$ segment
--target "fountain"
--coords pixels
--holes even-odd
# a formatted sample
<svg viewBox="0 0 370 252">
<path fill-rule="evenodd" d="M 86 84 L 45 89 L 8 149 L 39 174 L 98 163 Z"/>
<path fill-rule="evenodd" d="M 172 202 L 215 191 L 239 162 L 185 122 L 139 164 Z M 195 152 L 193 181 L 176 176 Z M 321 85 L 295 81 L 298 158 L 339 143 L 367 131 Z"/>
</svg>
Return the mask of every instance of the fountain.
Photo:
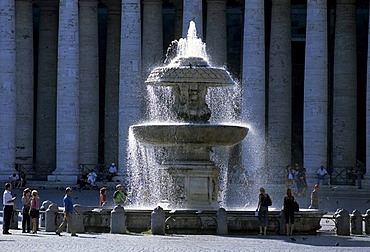
<svg viewBox="0 0 370 252">
<path fill-rule="evenodd" d="M 219 209 L 220 197 L 219 193 L 220 169 L 211 159 L 210 155 L 213 147 L 228 146 L 236 145 L 244 139 L 248 131 L 247 126 L 228 123 L 210 123 L 212 112 L 207 103 L 206 97 L 209 88 L 235 86 L 235 82 L 224 68 L 214 67 L 209 64 L 205 50 L 205 46 L 197 36 L 194 22 L 190 22 L 187 38 L 173 44 L 170 50 L 176 51 L 176 55 L 168 58 L 169 64 L 152 70 L 145 83 L 152 86 L 170 87 L 174 98 L 172 109 L 177 121 L 173 122 L 147 123 L 130 126 L 130 132 L 138 142 L 144 145 L 163 147 L 165 151 L 163 160 L 159 168 L 160 184 L 160 203 L 166 203 L 168 208 L 197 209 Z"/>
<path fill-rule="evenodd" d="M 151 114 L 148 122 L 130 126 L 129 145 L 129 192 L 130 204 L 125 208 L 127 227 L 131 232 L 141 232 L 150 226 L 152 216 L 157 212 L 165 211 L 158 223 L 166 227 L 166 233 L 191 234 L 234 234 L 257 233 L 259 220 L 254 216 L 255 209 L 232 208 L 225 205 L 225 196 L 228 182 L 227 175 L 227 154 L 231 146 L 235 146 L 245 138 L 249 129 L 243 124 L 228 123 L 234 116 L 220 114 L 219 110 L 228 110 L 228 108 L 214 106 L 214 100 L 221 104 L 221 99 L 233 100 L 223 94 L 215 94 L 213 90 L 228 90 L 228 88 L 237 86 L 225 68 L 212 67 L 205 52 L 205 45 L 196 35 L 195 24 L 191 21 L 187 38 L 172 43 L 164 66 L 153 69 L 147 79 L 148 93 L 155 94 L 155 102 L 148 107 L 156 113 Z M 296 216 L 295 232 L 303 234 L 315 234 L 320 227 L 320 221 L 324 211 L 303 209 Z M 284 234 L 285 220 L 281 218 L 281 210 L 271 208 L 269 212 L 269 232 Z M 164 112 L 157 113 L 158 108 L 164 109 Z"/>
</svg>

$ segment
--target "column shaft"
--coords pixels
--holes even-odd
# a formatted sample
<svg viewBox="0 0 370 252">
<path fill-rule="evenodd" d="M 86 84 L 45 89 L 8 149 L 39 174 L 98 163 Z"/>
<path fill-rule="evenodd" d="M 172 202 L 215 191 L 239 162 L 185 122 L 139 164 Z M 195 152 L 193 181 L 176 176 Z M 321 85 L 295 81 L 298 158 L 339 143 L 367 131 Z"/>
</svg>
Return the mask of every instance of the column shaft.
<svg viewBox="0 0 370 252">
<path fill-rule="evenodd" d="M 141 118 L 144 83 L 141 77 L 141 63 L 141 19 L 140 0 L 122 0 L 122 15 L 120 63 L 119 101 L 119 152 L 119 167 L 118 172 L 121 176 L 125 173 L 127 166 L 127 153 L 129 129 L 131 125 L 138 123 Z"/>
<path fill-rule="evenodd" d="M 17 110 L 16 133 L 16 163 L 25 164 L 33 164 L 33 133 L 34 99 L 34 82 L 33 47 L 33 31 L 32 0 L 16 0 L 16 65 L 17 63 L 16 88 L 17 92 L 16 97 Z"/>
<path fill-rule="evenodd" d="M 58 63 L 57 86 L 57 122 L 56 137 L 57 141 L 56 150 L 56 169 L 53 176 L 49 176 L 49 180 L 60 180 L 71 181 L 76 180 L 78 172 L 79 134 L 79 39 L 78 0 L 60 0 L 59 11 L 58 46 Z"/>
<path fill-rule="evenodd" d="M 83 164 L 98 164 L 98 149 L 99 127 L 99 93 L 98 42 L 98 25 L 97 0 L 80 0 L 79 18 L 80 58 L 80 121 L 79 162 Z"/>
<path fill-rule="evenodd" d="M 245 139 L 243 149 L 243 166 L 247 169 L 251 169 L 255 171 L 265 166 L 265 41 L 264 6 L 264 2 L 259 0 L 245 0 L 244 26 L 242 80 L 242 120 L 250 125 L 250 130 L 247 138 Z"/>
<path fill-rule="evenodd" d="M 1 54 L 0 67 L 0 145 L 0 176 L 3 175 L 7 180 L 9 175 L 14 172 L 15 162 L 16 110 L 16 48 L 15 25 L 15 0 L 2 0 L 0 3 L 0 50 Z"/>
<path fill-rule="evenodd" d="M 120 55 L 121 13 L 121 4 L 117 1 L 110 0 L 106 2 L 108 10 L 107 38 L 106 63 L 106 72 L 105 95 L 105 113 L 104 148 L 104 159 L 106 163 L 118 162 L 118 119 L 119 79 Z"/>
<path fill-rule="evenodd" d="M 306 41 L 305 62 L 304 87 L 304 130 L 303 157 L 304 161 L 303 165 L 307 168 L 307 177 L 311 177 L 315 175 L 318 168 L 322 165 L 327 166 L 327 137 L 328 95 L 328 61 L 327 38 L 327 0 L 307 0 L 307 7 Z"/>
<path fill-rule="evenodd" d="M 153 68 L 164 62 L 163 61 L 163 32 L 162 9 L 162 0 L 143 0 L 143 47 L 142 52 L 143 76 L 144 80 Z"/>
<path fill-rule="evenodd" d="M 207 53 L 210 59 L 212 65 L 219 66 L 226 66 L 227 62 L 227 58 L 226 23 L 226 0 L 207 0 L 207 26 L 206 37 Z"/>
<path fill-rule="evenodd" d="M 337 0 L 335 34 L 334 61 L 334 77 L 333 100 L 333 159 L 333 166 L 356 166 L 356 147 L 357 117 L 357 68 L 356 45 L 356 0 Z"/>
<path fill-rule="evenodd" d="M 368 44 L 367 65 L 367 74 L 366 103 L 366 168 L 367 174 L 369 174 L 370 170 L 370 23 L 369 21 L 368 35 Z M 369 19 L 370 21 L 370 11 L 369 13 Z M 369 4 L 369 11 L 370 9 L 370 2 Z M 369 177 L 369 175 L 366 175 L 366 177 Z"/>
<path fill-rule="evenodd" d="M 267 139 L 268 143 L 268 166 L 274 174 L 279 171 L 283 171 L 285 166 L 291 163 L 291 152 L 292 106 L 291 102 L 292 98 L 292 85 L 291 76 L 292 72 L 291 53 L 291 32 L 290 9 L 290 0 L 278 0 L 272 2 L 271 24 L 269 72 L 268 119 L 268 135 Z"/>
<path fill-rule="evenodd" d="M 36 169 L 37 173 L 50 173 L 55 169 L 56 155 L 56 103 L 57 69 L 58 20 L 58 7 L 56 2 L 51 2 L 47 0 L 37 2 L 40 8 L 39 29 L 38 72 L 37 95 L 36 130 Z"/>
</svg>

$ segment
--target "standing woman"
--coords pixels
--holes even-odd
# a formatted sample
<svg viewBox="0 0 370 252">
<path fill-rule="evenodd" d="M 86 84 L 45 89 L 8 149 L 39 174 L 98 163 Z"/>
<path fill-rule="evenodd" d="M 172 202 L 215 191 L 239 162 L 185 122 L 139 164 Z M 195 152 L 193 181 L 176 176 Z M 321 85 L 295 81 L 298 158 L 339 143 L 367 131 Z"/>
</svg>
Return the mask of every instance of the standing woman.
<svg viewBox="0 0 370 252">
<path fill-rule="evenodd" d="M 258 212 L 259 222 L 260 226 L 259 227 L 260 231 L 260 235 L 266 235 L 267 228 L 268 224 L 268 206 L 272 206 L 272 202 L 269 196 L 266 192 L 264 188 L 260 188 L 260 191 L 258 204 L 256 212 L 257 210 Z"/>
<path fill-rule="evenodd" d="M 40 199 L 36 190 L 33 190 L 31 194 L 32 195 L 31 202 L 31 206 L 30 215 L 32 219 L 32 234 L 36 234 L 38 229 L 39 210 L 39 201 Z"/>
<path fill-rule="evenodd" d="M 27 233 L 30 233 L 30 213 L 29 215 L 30 210 L 30 206 L 31 196 L 30 198 L 31 191 L 29 188 L 25 188 L 23 192 L 22 201 L 23 205 L 22 210 L 22 233 L 25 233 L 26 231 L 26 225 L 27 227 Z"/>
<path fill-rule="evenodd" d="M 293 196 L 292 193 L 291 189 L 288 188 L 286 192 L 286 195 L 284 199 L 284 209 L 286 228 L 286 235 L 293 235 L 294 221 L 294 201 L 295 201 Z"/>
</svg>

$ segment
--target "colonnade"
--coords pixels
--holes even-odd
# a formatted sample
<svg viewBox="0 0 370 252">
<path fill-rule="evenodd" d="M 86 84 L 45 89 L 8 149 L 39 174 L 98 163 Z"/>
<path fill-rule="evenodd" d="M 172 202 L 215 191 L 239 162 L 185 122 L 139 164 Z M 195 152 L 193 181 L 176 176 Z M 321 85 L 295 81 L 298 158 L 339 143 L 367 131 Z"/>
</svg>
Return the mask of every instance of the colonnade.
<svg viewBox="0 0 370 252">
<path fill-rule="evenodd" d="M 44 171 L 49 172 L 49 180 L 75 180 L 80 163 L 98 163 L 99 102 L 99 49 L 98 0 L 62 0 L 58 1 L 38 0 L 2 0 L 0 4 L 0 49 L 2 57 L 0 64 L 0 174 L 7 175 L 13 172 L 15 163 L 35 163 L 45 165 Z M 355 0 L 336 0 L 336 10 L 333 87 L 333 121 L 328 115 L 328 39 L 327 0 L 307 0 L 303 119 L 303 163 L 312 177 L 320 165 L 327 165 L 330 157 L 334 165 L 349 166 L 355 164 L 356 156 L 357 80 Z M 269 50 L 266 49 L 265 6 L 261 0 L 245 0 L 241 63 L 242 111 L 242 120 L 251 125 L 251 131 L 243 145 L 243 166 L 267 166 L 271 169 L 280 169 L 291 162 L 292 122 L 292 73 L 290 0 L 272 0 Z M 125 167 L 129 126 L 138 122 L 143 118 L 144 88 L 143 80 L 151 68 L 164 60 L 163 37 L 162 0 L 104 0 L 107 11 L 107 32 L 105 62 L 105 87 L 104 160 Z M 175 35 L 181 33 L 185 38 L 189 21 L 195 19 L 199 37 L 204 37 L 213 64 L 221 66 L 227 65 L 226 0 L 207 0 L 207 15 L 204 19 L 202 1 L 194 0 L 172 1 L 175 8 Z M 34 42 L 32 6 L 33 2 L 39 9 L 38 53 L 33 52 Z M 328 153 L 328 134 L 333 134 L 332 158 Z M 370 160 L 369 134 L 366 134 L 367 156 Z M 368 113 L 367 117 L 367 131 L 370 126 Z M 328 125 L 332 125 L 332 132 L 328 132 Z M 37 78 L 37 90 L 33 89 Z"/>
</svg>

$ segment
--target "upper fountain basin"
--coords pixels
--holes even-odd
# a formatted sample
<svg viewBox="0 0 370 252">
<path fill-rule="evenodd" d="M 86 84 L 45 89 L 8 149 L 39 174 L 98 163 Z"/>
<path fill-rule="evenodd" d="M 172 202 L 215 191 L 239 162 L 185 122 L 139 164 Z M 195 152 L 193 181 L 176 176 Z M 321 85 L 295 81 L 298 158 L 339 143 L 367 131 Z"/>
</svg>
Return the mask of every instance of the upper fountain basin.
<svg viewBox="0 0 370 252">
<path fill-rule="evenodd" d="M 184 145 L 190 144 L 193 146 L 232 146 L 242 141 L 247 134 L 249 129 L 245 126 L 241 125 L 227 124 L 218 124 L 178 123 L 164 123 L 162 124 L 143 124 L 130 126 L 130 129 L 133 133 L 135 137 L 139 142 L 151 145 L 167 146 Z"/>
<path fill-rule="evenodd" d="M 227 86 L 235 84 L 228 71 L 222 68 L 212 67 L 207 63 L 207 61 L 200 57 L 191 57 L 187 58 L 181 57 L 175 59 L 171 64 L 163 67 L 158 67 L 153 70 L 150 74 L 145 82 L 150 85 L 171 86 L 188 83 L 189 84 L 196 83 L 200 84 L 204 84 L 208 86 Z"/>
</svg>

